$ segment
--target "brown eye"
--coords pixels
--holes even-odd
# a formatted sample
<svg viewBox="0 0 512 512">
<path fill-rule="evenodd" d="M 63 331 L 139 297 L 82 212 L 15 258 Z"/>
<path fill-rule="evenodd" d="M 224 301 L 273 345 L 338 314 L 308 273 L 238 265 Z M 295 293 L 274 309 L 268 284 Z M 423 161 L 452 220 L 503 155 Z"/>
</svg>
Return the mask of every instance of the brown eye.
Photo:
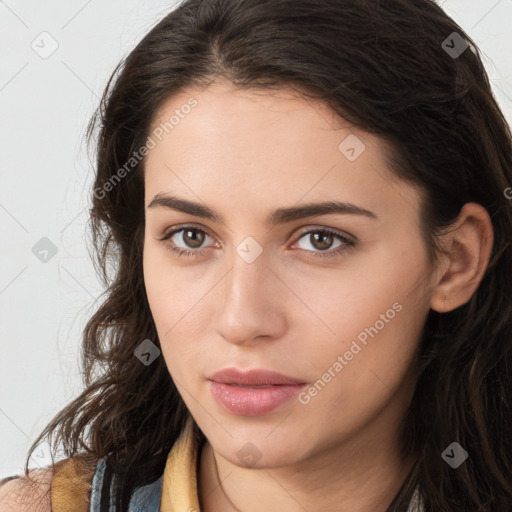
<svg viewBox="0 0 512 512">
<path fill-rule="evenodd" d="M 314 257 L 320 257 L 339 256 L 342 252 L 356 246 L 356 242 L 350 239 L 342 234 L 330 229 L 323 228 L 321 229 L 312 229 L 301 234 L 296 243 L 299 248 L 309 253 Z M 307 241 L 307 245 L 303 244 Z"/>
<path fill-rule="evenodd" d="M 197 248 L 201 246 L 204 241 L 205 237 L 205 233 L 199 230 L 193 229 L 184 229 L 182 239 L 185 244 L 192 248 Z"/>
<path fill-rule="evenodd" d="M 198 256 L 208 249 L 208 246 L 203 246 L 207 238 L 211 238 L 204 230 L 191 226 L 181 226 L 167 233 L 160 239 L 164 244 L 166 248 L 179 256 L 194 257 Z"/>
<path fill-rule="evenodd" d="M 331 233 L 317 232 L 309 235 L 312 246 L 320 250 L 326 250 L 328 249 L 333 245 L 334 237 Z"/>
</svg>

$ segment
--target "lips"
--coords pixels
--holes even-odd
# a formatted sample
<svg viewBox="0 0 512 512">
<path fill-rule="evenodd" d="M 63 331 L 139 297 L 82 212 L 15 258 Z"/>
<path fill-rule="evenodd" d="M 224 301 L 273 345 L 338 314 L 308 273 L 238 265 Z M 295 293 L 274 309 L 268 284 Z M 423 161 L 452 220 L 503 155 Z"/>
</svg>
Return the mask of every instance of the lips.
<svg viewBox="0 0 512 512">
<path fill-rule="evenodd" d="M 217 401 L 224 409 L 232 414 L 247 416 L 260 416 L 271 412 L 288 402 L 297 395 L 306 384 L 302 381 L 270 370 L 256 369 L 244 371 L 234 368 L 226 368 L 211 375 L 208 379 L 209 389 Z"/>
<path fill-rule="evenodd" d="M 273 371 L 261 369 L 254 369 L 245 371 L 234 368 L 227 368 L 213 374 L 207 379 L 222 384 L 228 384 L 241 387 L 260 388 L 283 385 L 301 385 L 305 382 Z"/>
</svg>

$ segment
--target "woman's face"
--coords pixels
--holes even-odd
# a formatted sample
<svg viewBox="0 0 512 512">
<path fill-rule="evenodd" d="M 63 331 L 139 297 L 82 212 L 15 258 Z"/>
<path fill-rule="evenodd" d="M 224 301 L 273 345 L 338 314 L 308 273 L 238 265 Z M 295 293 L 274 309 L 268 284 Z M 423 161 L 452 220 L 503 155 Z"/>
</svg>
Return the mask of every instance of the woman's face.
<svg viewBox="0 0 512 512">
<path fill-rule="evenodd" d="M 393 178 L 385 162 L 382 141 L 340 120 L 327 106 L 302 99 L 286 88 L 278 92 L 236 90 L 231 84 L 217 81 L 206 89 L 191 88 L 169 99 L 154 117 L 151 136 L 154 143 L 145 163 L 145 200 L 144 279 L 165 362 L 188 409 L 217 452 L 234 464 L 273 467 L 296 463 L 335 447 L 378 451 L 398 441 L 397 426 L 409 404 L 414 385 L 414 356 L 429 307 L 434 280 L 421 237 L 419 221 L 420 195 L 411 185 Z M 214 373 L 226 368 L 271 370 L 305 383 L 301 388 L 275 385 L 268 391 L 242 389 L 234 385 L 212 385 L 210 379 Z M 159 240 L 176 229 L 166 241 Z"/>
</svg>

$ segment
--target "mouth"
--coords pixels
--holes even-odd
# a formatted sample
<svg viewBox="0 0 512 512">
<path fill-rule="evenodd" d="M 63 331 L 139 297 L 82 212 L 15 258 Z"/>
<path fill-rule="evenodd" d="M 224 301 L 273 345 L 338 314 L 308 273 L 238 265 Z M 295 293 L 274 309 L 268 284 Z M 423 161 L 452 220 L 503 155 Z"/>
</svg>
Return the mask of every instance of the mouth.
<svg viewBox="0 0 512 512">
<path fill-rule="evenodd" d="M 210 391 L 217 402 L 223 410 L 235 415 L 248 416 L 258 416 L 270 413 L 289 402 L 306 386 L 305 382 L 299 379 L 284 375 L 274 371 L 263 369 L 242 370 L 237 368 L 226 368 L 215 373 L 207 378 Z"/>
</svg>

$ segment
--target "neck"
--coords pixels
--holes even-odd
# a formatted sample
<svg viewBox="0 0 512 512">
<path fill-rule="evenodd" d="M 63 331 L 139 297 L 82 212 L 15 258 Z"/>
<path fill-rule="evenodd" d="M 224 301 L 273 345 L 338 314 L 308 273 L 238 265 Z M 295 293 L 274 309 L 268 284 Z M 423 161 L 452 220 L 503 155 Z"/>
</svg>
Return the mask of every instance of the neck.
<svg viewBox="0 0 512 512">
<path fill-rule="evenodd" d="M 321 510 L 327 512 L 352 511 L 365 512 L 385 512 L 399 490 L 417 459 L 413 455 L 403 462 L 398 456 L 398 448 L 382 450 L 381 438 L 377 437 L 375 445 L 380 445 L 380 450 L 372 443 L 361 444 L 356 450 L 352 444 L 350 450 L 342 446 L 319 453 L 315 456 L 290 466 L 268 469 L 259 469 L 239 467 L 215 452 L 207 440 L 201 452 L 199 482 L 199 495 L 202 512 L 260 512 L 264 510 L 279 510 L 283 512 L 303 512 L 307 510 Z"/>
</svg>

